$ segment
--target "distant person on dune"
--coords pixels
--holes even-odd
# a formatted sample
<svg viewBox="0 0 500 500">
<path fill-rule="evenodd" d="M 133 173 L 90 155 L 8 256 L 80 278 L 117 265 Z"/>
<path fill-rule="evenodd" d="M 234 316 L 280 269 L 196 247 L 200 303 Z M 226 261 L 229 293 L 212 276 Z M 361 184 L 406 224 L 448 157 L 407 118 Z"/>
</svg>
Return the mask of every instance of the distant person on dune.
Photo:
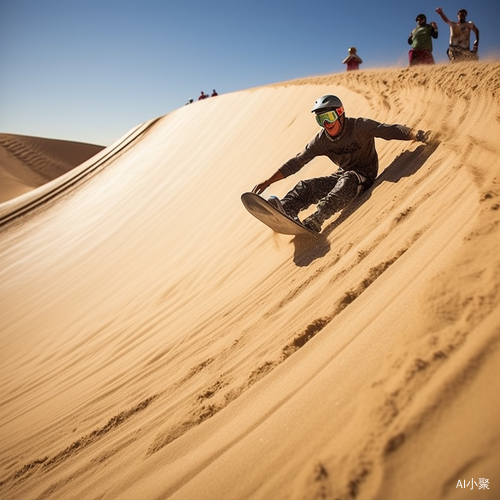
<svg viewBox="0 0 500 500">
<path fill-rule="evenodd" d="M 357 49 L 354 47 L 349 47 L 348 50 L 348 54 L 349 54 L 342 62 L 342 63 L 347 65 L 346 70 L 348 71 L 355 70 L 359 70 L 359 65 L 363 63 L 362 59 L 357 55 Z"/>
<path fill-rule="evenodd" d="M 211 97 L 219 96 L 218 95 L 218 94 L 214 88 L 213 91 L 211 95 Z"/>
<path fill-rule="evenodd" d="M 412 47 L 409 52 L 409 65 L 412 66 L 420 64 L 434 64 L 435 62 L 432 53 L 433 47 L 431 38 L 438 39 L 438 30 L 437 25 L 434 21 L 427 25 L 427 20 L 425 14 L 419 14 L 416 18 L 417 26 L 409 35 L 408 42 Z"/>
<path fill-rule="evenodd" d="M 441 17 L 445 23 L 450 26 L 449 48 L 447 50 L 447 54 L 451 62 L 478 60 L 479 31 L 473 22 L 466 20 L 468 12 L 464 9 L 459 10 L 457 14 L 458 22 L 451 21 L 444 13 L 442 8 L 438 7 L 436 11 Z M 470 49 L 470 34 L 472 30 L 476 38 L 474 42 L 472 52 Z"/>
<path fill-rule="evenodd" d="M 385 124 L 370 119 L 345 117 L 343 103 L 336 95 L 324 95 L 317 100 L 311 112 L 315 113 L 316 120 L 321 129 L 299 154 L 286 162 L 268 179 L 256 185 L 251 191 L 259 195 L 272 184 L 294 174 L 317 156 L 326 156 L 339 167 L 336 172 L 328 176 L 301 181 L 281 199 L 271 195 L 268 201 L 276 208 L 290 217 L 297 219 L 299 212 L 315 204 L 317 210 L 304 220 L 303 225 L 319 233 L 324 222 L 334 214 L 344 208 L 358 196 L 372 186 L 378 174 L 378 156 L 375 146 L 375 137 L 387 140 L 395 140 L 427 142 L 430 133 L 397 124 Z"/>
<path fill-rule="evenodd" d="M 208 95 L 203 92 L 205 91 L 201 91 L 201 93 L 198 99 L 198 101 L 203 100 L 209 97 Z"/>
</svg>

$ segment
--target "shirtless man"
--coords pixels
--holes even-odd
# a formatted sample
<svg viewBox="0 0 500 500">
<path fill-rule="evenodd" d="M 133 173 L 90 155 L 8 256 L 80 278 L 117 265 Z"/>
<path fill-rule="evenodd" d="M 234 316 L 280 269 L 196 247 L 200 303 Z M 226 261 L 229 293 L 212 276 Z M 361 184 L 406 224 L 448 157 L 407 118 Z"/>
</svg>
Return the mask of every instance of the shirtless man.
<svg viewBox="0 0 500 500">
<path fill-rule="evenodd" d="M 458 22 L 451 21 L 444 13 L 442 8 L 438 7 L 436 11 L 441 17 L 445 23 L 450 26 L 450 32 L 449 47 L 447 51 L 448 56 L 451 62 L 463 61 L 478 60 L 479 30 L 472 21 L 466 21 L 467 12 L 464 8 L 457 12 Z M 474 42 L 472 52 L 470 49 L 470 34 L 472 30 L 476 38 Z"/>
</svg>

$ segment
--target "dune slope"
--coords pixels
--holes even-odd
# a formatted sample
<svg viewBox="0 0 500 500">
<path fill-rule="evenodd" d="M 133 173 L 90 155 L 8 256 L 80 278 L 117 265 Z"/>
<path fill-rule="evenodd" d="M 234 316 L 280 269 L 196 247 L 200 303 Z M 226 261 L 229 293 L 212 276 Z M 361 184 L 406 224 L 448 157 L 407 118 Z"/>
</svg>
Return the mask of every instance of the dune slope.
<svg viewBox="0 0 500 500">
<path fill-rule="evenodd" d="M 60 176 L 89 159 L 104 149 L 103 146 L 94 145 L 69 141 L 62 141 L 9 134 L 0 134 L 0 203 L 10 200 L 50 181 Z"/>
<path fill-rule="evenodd" d="M 500 378 L 498 374 L 500 327 L 500 185 L 498 173 L 500 150 L 500 63 L 354 72 L 292 81 L 221 96 L 178 109 L 143 129 L 128 149 L 107 156 L 97 173 L 74 184 L 18 218 L 8 219 L 0 229 L 0 410 L 0 494 L 1 498 L 350 499 L 462 498 L 458 481 L 489 478 L 490 489 L 479 492 L 482 498 L 497 498 L 500 467 Z M 433 130 L 436 142 L 431 145 L 407 142 L 377 142 L 382 170 L 378 182 L 349 213 L 342 214 L 325 228 L 325 238 L 314 243 L 274 234 L 247 213 L 238 198 L 301 149 L 318 129 L 309 112 L 316 97 L 333 92 L 342 97 L 348 114 Z M 272 193 L 282 195 L 301 178 L 331 172 L 332 164 L 317 158 L 300 173 L 273 186 Z"/>
</svg>

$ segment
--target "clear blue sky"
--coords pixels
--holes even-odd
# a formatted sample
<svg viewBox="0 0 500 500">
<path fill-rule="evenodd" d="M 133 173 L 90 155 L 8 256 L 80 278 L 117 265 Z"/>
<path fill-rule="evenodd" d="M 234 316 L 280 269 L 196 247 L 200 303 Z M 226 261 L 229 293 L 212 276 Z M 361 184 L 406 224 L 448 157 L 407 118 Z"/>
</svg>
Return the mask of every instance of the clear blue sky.
<svg viewBox="0 0 500 500">
<path fill-rule="evenodd" d="M 434 56 L 437 61 L 445 62 L 449 30 L 434 10 L 441 5 L 450 19 L 455 20 L 460 7 L 469 11 L 468 19 L 476 23 L 481 32 L 480 53 L 500 59 L 500 1 L 478 0 L 473 2 L 429 1 L 402 2 L 398 0 L 354 2 L 331 0 L 253 0 L 248 2 L 235 0 L 120 0 L 43 0 L 3 0 L 0 4 L 0 133 L 12 133 L 109 145 L 134 126 L 184 105 L 189 98 L 197 99 L 201 91 L 225 93 L 295 78 L 346 71 L 342 61 L 351 45 L 355 45 L 364 62 L 362 69 L 393 66 L 406 67 L 408 47 L 406 40 L 420 11 L 439 24 L 440 36 L 434 43 Z"/>
</svg>

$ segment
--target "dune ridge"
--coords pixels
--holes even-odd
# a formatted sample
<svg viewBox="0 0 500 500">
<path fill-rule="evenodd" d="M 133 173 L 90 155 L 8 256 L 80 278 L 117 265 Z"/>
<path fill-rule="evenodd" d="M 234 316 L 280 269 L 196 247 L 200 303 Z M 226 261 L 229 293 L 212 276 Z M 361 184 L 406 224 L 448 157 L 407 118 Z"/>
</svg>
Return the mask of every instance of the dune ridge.
<svg viewBox="0 0 500 500">
<path fill-rule="evenodd" d="M 7 498 L 191 498 L 314 499 L 462 498 L 465 493 L 457 481 L 490 478 L 490 490 L 466 492 L 472 498 L 497 498 L 500 467 L 499 399 L 500 279 L 499 233 L 500 63 L 487 63 L 364 71 L 307 78 L 227 94 L 179 109 L 153 122 L 118 154 L 103 150 L 99 166 L 85 182 L 72 183 L 66 190 L 0 227 L 1 408 L 0 495 Z M 377 141 L 382 171 L 373 189 L 326 227 L 324 239 L 314 243 L 274 234 L 247 213 L 238 198 L 302 148 L 317 130 L 309 111 L 315 99 L 325 93 L 337 93 L 344 101 L 347 114 L 433 130 L 433 144 Z M 301 178 L 330 172 L 333 165 L 318 158 L 297 175 L 273 186 L 273 194 L 282 195 Z"/>
<path fill-rule="evenodd" d="M 0 203 L 14 198 L 46 183 L 62 175 L 78 165 L 84 162 L 104 149 L 103 146 L 41 138 L 16 135 L 12 134 L 0 134 Z"/>
</svg>

